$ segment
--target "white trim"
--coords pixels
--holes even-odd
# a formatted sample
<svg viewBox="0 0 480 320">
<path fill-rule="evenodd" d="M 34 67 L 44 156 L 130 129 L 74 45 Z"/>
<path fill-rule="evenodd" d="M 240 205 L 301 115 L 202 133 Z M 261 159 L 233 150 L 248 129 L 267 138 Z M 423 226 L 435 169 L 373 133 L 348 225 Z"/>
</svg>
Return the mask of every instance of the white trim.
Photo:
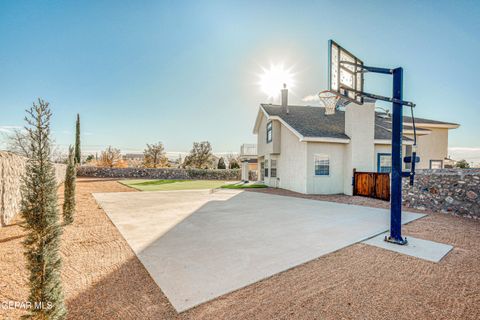
<svg viewBox="0 0 480 320">
<path fill-rule="evenodd" d="M 345 144 L 350 143 L 350 139 L 339 138 L 321 137 L 305 137 L 299 140 L 302 142 L 319 142 L 338 143 Z"/>
<path fill-rule="evenodd" d="M 415 122 L 415 125 L 420 127 L 420 126 L 428 128 L 440 128 L 455 129 L 461 126 L 458 124 L 437 124 L 429 123 Z M 411 125 L 413 125 L 413 123 L 409 122 L 404 122 L 404 124 Z"/>
<path fill-rule="evenodd" d="M 313 155 L 313 176 L 321 178 L 322 177 L 330 177 L 331 173 L 330 174 L 331 169 L 330 160 L 330 156 L 329 154 L 321 153 L 316 153 L 314 154 Z M 317 175 L 316 172 L 316 163 L 317 157 L 321 157 L 326 158 L 326 159 L 328 162 L 328 175 Z"/>
<path fill-rule="evenodd" d="M 264 109 L 262 105 L 260 105 L 259 111 L 258 111 L 254 126 L 253 133 L 254 134 L 258 134 L 258 132 L 261 120 L 261 115 L 260 111 L 262 111 L 264 116 L 268 119 L 269 119 L 269 115 L 268 114 Z"/>
<path fill-rule="evenodd" d="M 281 118 L 278 116 L 269 116 L 268 119 L 271 120 L 276 120 L 283 124 L 286 127 L 296 135 L 300 140 L 304 138 L 303 135 L 302 135 L 287 123 Z"/>
<path fill-rule="evenodd" d="M 391 140 L 387 139 L 375 139 L 374 142 L 374 144 L 389 145 L 391 145 Z M 402 140 L 402 145 L 413 145 L 413 140 L 411 141 Z"/>
<path fill-rule="evenodd" d="M 430 130 L 422 130 L 417 129 L 416 132 L 417 135 L 427 135 L 431 134 L 432 131 Z M 403 129 L 403 134 L 414 134 L 414 130 L 407 129 Z"/>
</svg>

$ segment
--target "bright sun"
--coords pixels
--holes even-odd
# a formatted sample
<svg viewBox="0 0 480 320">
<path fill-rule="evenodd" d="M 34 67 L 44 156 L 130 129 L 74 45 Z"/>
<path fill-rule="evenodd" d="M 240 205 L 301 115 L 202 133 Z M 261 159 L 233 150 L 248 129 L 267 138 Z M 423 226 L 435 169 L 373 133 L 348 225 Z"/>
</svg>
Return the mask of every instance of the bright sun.
<svg viewBox="0 0 480 320">
<path fill-rule="evenodd" d="M 261 91 L 265 93 L 269 98 L 274 98 L 278 96 L 285 83 L 288 89 L 294 87 L 294 75 L 292 72 L 292 68 L 285 68 L 284 64 L 270 64 L 270 68 L 262 68 L 263 73 L 259 75 L 259 83 Z"/>
</svg>

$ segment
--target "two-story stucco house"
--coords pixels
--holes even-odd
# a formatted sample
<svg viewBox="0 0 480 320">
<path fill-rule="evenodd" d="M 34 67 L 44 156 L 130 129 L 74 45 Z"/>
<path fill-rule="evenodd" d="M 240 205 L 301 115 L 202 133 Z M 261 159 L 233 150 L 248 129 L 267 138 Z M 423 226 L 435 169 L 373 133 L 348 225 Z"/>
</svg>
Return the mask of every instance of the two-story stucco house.
<svg viewBox="0 0 480 320">
<path fill-rule="evenodd" d="M 352 194 L 352 179 L 354 170 L 369 172 L 389 172 L 391 163 L 391 121 L 387 114 L 375 112 L 375 101 L 369 99 L 362 105 L 351 103 L 345 107 L 344 111 L 337 110 L 332 114 L 325 114 L 325 109 L 321 107 L 288 105 L 286 92 L 282 92 L 282 105 L 260 104 L 254 128 L 257 140 L 259 172 L 258 179 L 268 185 L 308 194 Z M 458 124 L 415 118 L 417 133 L 417 154 L 421 159 L 416 168 L 442 168 L 444 160 L 448 155 L 448 130 L 458 128 Z M 412 119 L 404 116 L 403 155 L 410 155 L 412 151 L 413 137 Z"/>
</svg>

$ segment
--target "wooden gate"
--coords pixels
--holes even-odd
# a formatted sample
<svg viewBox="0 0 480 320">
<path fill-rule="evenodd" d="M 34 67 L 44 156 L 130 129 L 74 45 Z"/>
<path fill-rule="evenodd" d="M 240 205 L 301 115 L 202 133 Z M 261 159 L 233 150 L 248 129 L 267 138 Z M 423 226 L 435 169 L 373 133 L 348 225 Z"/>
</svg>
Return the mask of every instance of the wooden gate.
<svg viewBox="0 0 480 320">
<path fill-rule="evenodd" d="M 358 172 L 354 171 L 353 195 L 356 195 L 370 197 L 388 201 L 390 200 L 390 178 L 389 173 L 365 172 Z"/>
</svg>

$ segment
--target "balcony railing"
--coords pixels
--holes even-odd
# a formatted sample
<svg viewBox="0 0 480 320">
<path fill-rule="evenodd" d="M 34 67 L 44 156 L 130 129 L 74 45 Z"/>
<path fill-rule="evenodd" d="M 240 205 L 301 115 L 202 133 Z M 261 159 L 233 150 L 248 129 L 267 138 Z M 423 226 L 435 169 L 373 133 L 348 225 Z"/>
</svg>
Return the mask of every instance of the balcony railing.
<svg viewBox="0 0 480 320">
<path fill-rule="evenodd" d="M 240 156 L 257 156 L 257 145 L 255 144 L 242 144 L 240 150 Z"/>
</svg>

